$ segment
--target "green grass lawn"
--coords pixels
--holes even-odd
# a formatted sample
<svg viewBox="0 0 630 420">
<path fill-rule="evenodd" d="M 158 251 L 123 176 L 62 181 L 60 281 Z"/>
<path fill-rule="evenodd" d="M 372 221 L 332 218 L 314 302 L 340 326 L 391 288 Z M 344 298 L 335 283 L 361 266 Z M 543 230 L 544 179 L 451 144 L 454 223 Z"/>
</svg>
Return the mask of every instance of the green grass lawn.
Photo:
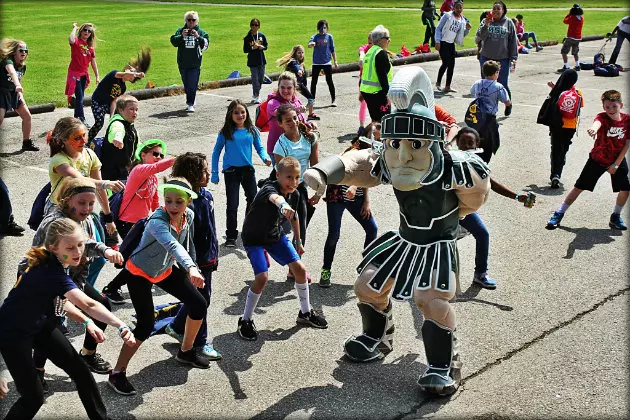
<svg viewBox="0 0 630 420">
<path fill-rule="evenodd" d="M 27 101 L 31 105 L 50 102 L 65 106 L 64 88 L 70 53 L 67 38 L 73 23 L 90 21 L 96 25 L 99 40 L 96 45 L 97 60 L 101 76 L 114 69 L 121 69 L 131 56 L 142 46 L 151 46 L 153 53 L 153 62 L 147 77 L 158 86 L 181 84 L 176 62 L 176 49 L 170 45 L 170 36 L 183 22 L 183 14 L 193 7 L 189 5 L 100 2 L 77 0 L 70 3 L 55 1 L 22 1 L 11 0 L 2 2 L 0 21 L 4 36 L 22 39 L 29 44 L 28 71 L 23 82 Z M 329 21 L 340 63 L 356 61 L 358 47 L 363 44 L 367 34 L 375 25 L 381 23 L 388 27 L 392 35 L 391 50 L 400 51 L 401 43 L 411 49 L 423 40 L 424 28 L 421 24 L 419 14 L 407 11 L 339 10 L 325 10 L 321 12 L 272 8 L 242 7 L 203 7 L 198 7 L 201 27 L 211 35 L 211 45 L 204 55 L 201 82 L 222 79 L 235 69 L 247 76 L 246 55 L 242 53 L 242 40 L 249 28 L 249 20 L 254 17 L 260 18 L 262 24 L 261 31 L 267 36 L 269 43 L 267 73 L 276 72 L 275 60 L 297 43 L 306 45 L 315 28 L 318 19 L 325 18 Z M 566 27 L 562 22 L 565 11 L 532 11 L 525 14 L 526 29 L 535 31 L 539 40 L 560 39 L 566 34 Z M 621 11 L 588 11 L 585 15 L 584 35 L 610 32 L 625 13 Z M 479 10 L 470 10 L 469 16 L 472 22 L 478 21 Z M 465 48 L 473 47 L 474 31 L 466 39 Z M 139 81 L 136 86 L 129 84 L 130 89 L 144 88 L 145 81 Z M 28 11 L 28 24 L 24 23 L 24 12 Z M 310 65 L 310 53 L 307 52 L 307 66 Z M 92 83 L 87 93 L 91 93 L 94 87 Z"/>
</svg>

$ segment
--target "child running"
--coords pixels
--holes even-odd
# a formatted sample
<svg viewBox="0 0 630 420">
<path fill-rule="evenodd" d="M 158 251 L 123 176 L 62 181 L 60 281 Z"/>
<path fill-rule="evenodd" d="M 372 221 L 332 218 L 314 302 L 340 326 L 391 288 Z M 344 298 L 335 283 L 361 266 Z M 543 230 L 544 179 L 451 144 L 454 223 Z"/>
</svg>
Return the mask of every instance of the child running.
<svg viewBox="0 0 630 420">
<path fill-rule="evenodd" d="M 295 45 L 291 52 L 287 53 L 282 57 L 276 61 L 278 67 L 284 68 L 284 71 L 288 71 L 292 73 L 296 76 L 298 89 L 303 96 L 307 98 L 308 120 L 320 120 L 320 117 L 316 115 L 313 111 L 314 98 L 307 86 L 307 73 L 304 65 L 305 53 L 304 47 L 301 45 Z"/>
<path fill-rule="evenodd" d="M 24 98 L 24 90 L 21 84 L 22 79 L 26 71 L 26 66 L 25 62 L 29 51 L 25 42 L 21 40 L 9 39 L 2 39 L 0 43 L 0 124 L 2 125 L 6 112 L 13 110 L 19 115 L 22 120 L 22 133 L 23 137 L 22 148 L 23 151 L 39 151 L 39 149 L 30 138 L 32 119 L 30 112 Z"/>
<path fill-rule="evenodd" d="M 197 289 L 204 287 L 204 279 L 195 262 L 195 249 L 192 241 L 194 213 L 188 206 L 197 195 L 186 180 L 182 178 L 172 178 L 158 188 L 163 192 L 165 205 L 154 212 L 147 222 L 140 243 L 130 256 L 120 274 L 126 277 L 129 292 L 137 317 L 137 322 L 134 332 L 137 338 L 136 346 L 122 348 L 115 367 L 110 374 L 108 384 L 120 395 L 133 395 L 137 392 L 125 375 L 130 361 L 140 346 L 150 335 L 154 326 L 154 308 L 152 290 L 154 284 L 181 301 L 188 307 L 189 313 L 187 317 L 183 339 L 175 360 L 181 363 L 204 369 L 209 367 L 208 359 L 198 355 L 192 344 L 206 314 L 207 302 Z"/>
<path fill-rule="evenodd" d="M 165 158 L 167 147 L 161 139 L 152 139 L 139 144 L 136 153 L 129 175 L 120 205 L 119 213 L 115 219 L 115 223 L 121 238 L 125 238 L 135 223 L 148 216 L 159 207 L 158 181 L 157 174 L 167 169 L 173 165 L 175 158 L 171 157 Z M 125 300 L 121 293 L 121 289 L 124 284 L 125 276 L 117 276 L 103 288 L 103 293 L 112 303 L 123 304 Z"/>
<path fill-rule="evenodd" d="M 89 85 L 90 81 L 88 67 L 91 65 L 98 85 L 100 80 L 94 47 L 96 36 L 94 24 L 89 23 L 85 23 L 79 27 L 75 22 L 68 38 L 71 50 L 71 60 L 68 69 L 65 92 L 67 96 L 69 106 L 72 107 L 72 95 L 74 95 L 74 117 L 79 119 L 89 129 L 90 127 L 85 120 L 84 111 L 84 99 L 85 91 Z"/>
<path fill-rule="evenodd" d="M 610 173 L 613 192 L 617 193 L 616 203 L 613 212 L 610 216 L 609 225 L 612 229 L 628 230 L 621 217 L 621 212 L 630 194 L 630 182 L 628 178 L 628 165 L 625 157 L 630 145 L 630 115 L 621 112 L 623 105 L 620 92 L 613 90 L 606 90 L 601 97 L 604 111 L 597 115 L 592 125 L 587 132 L 596 141 L 585 165 L 579 177 L 574 186 L 565 197 L 560 207 L 552 216 L 547 224 L 546 228 L 550 230 L 556 229 L 560 224 L 567 210 L 575 201 L 584 190 L 593 191 L 600 177 L 606 172 Z"/>
<path fill-rule="evenodd" d="M 210 305 L 212 290 L 212 273 L 217 270 L 218 262 L 218 244 L 214 208 L 214 200 L 212 194 L 206 189 L 209 179 L 208 163 L 204 154 L 188 152 L 178 156 L 173 167 L 172 176 L 185 178 L 191 185 L 193 190 L 199 196 L 193 200 L 194 220 L 194 232 L 193 241 L 196 257 L 196 263 L 204 277 L 204 286 L 198 289 L 206 301 L 206 308 Z M 209 360 L 218 360 L 222 358 L 221 354 L 213 348 L 212 344 L 208 340 L 208 328 L 205 316 L 192 345 Z M 183 341 L 186 320 L 189 312 L 188 307 L 184 304 L 170 325 L 165 328 L 165 332 L 179 341 Z"/>
<path fill-rule="evenodd" d="M 0 319 L 12 321 L 0 323 L 0 351 L 12 377 L 20 397 L 7 412 L 7 419 L 30 419 L 35 416 L 44 402 L 43 389 L 34 365 L 32 353 L 34 349 L 45 352 L 53 363 L 65 371 L 75 384 L 88 418 L 107 420 L 107 411 L 95 381 L 87 366 L 68 340 L 57 327 L 53 318 L 66 312 L 69 317 L 85 325 L 87 332 L 99 343 L 105 339 L 102 330 L 76 308 L 86 312 L 91 317 L 118 329 L 118 335 L 129 345 L 135 345 L 135 339 L 128 326 L 99 303 L 82 292 L 67 274 L 67 268 L 80 265 L 85 246 L 85 238 L 81 226 L 69 219 L 59 219 L 50 224 L 42 247 L 34 247 L 27 253 L 28 269 L 20 276 L 0 308 Z"/>
<path fill-rule="evenodd" d="M 340 236 L 341 224 L 344 210 L 348 211 L 361 226 L 365 232 L 364 249 L 377 237 L 377 226 L 371 211 L 367 188 L 359 188 L 355 186 L 328 184 L 325 199 L 327 206 L 328 234 L 325 242 L 324 253 L 319 286 L 326 288 L 331 286 L 331 270 L 338 241 Z M 380 141 L 380 123 L 370 123 L 365 130 L 365 137 Z M 346 151 L 370 148 L 370 144 L 363 142 L 358 136 Z"/>
<path fill-rule="evenodd" d="M 488 164 L 492 156 L 498 151 L 500 144 L 500 136 L 496 116 L 498 112 L 498 103 L 503 102 L 506 106 L 510 106 L 511 104 L 507 90 L 497 81 L 499 76 L 500 68 L 501 64 L 493 60 L 489 60 L 483 63 L 482 70 L 485 78 L 475 82 L 471 88 L 470 93 L 476 98 L 480 98 L 479 105 L 482 111 L 486 116 L 485 121 L 479 129 L 479 133 L 481 137 L 481 147 L 484 151 L 479 156 Z"/>
<path fill-rule="evenodd" d="M 256 340 L 259 336 L 253 320 L 253 313 L 268 279 L 269 264 L 266 255 L 270 256 L 279 264 L 288 266 L 295 276 L 295 286 L 299 299 L 300 308 L 296 323 L 324 329 L 329 325 L 321 313 L 317 312 L 310 307 L 309 286 L 306 280 L 306 268 L 299 258 L 304 252 L 301 240 L 298 216 L 295 208 L 298 203 L 297 187 L 301 178 L 300 164 L 294 157 L 285 157 L 277 165 L 277 180 L 266 182 L 256 196 L 245 219 L 242 236 L 245 249 L 255 274 L 254 281 L 248 291 L 243 315 L 239 318 L 237 331 L 242 338 L 248 340 Z M 294 236 L 295 249 L 283 232 L 281 226 L 283 217 L 290 220 Z"/>
<path fill-rule="evenodd" d="M 260 24 L 260 19 L 253 18 L 250 22 L 250 29 L 244 38 L 243 53 L 248 54 L 247 65 L 250 68 L 253 92 L 252 103 L 256 104 L 260 103 L 259 95 L 262 83 L 263 84 L 265 73 L 266 60 L 264 52 L 268 47 L 267 39 L 263 33 L 259 32 Z"/>
<path fill-rule="evenodd" d="M 243 188 L 247 200 L 246 214 L 257 192 L 255 172 L 252 160 L 252 147 L 256 150 L 259 156 L 267 166 L 271 166 L 271 159 L 263 147 L 258 129 L 253 125 L 247 106 L 241 101 L 237 99 L 232 101 L 228 107 L 224 124 L 217 137 L 212 157 L 212 183 L 218 184 L 219 180 L 218 168 L 220 155 L 224 147 L 223 170 L 225 181 L 227 208 L 226 209 L 226 247 L 235 247 L 238 236 L 237 223 L 239 200 L 239 185 Z"/>
<path fill-rule="evenodd" d="M 335 88 L 332 77 L 332 70 L 331 57 L 334 62 L 335 69 L 338 69 L 338 63 L 334 45 L 334 40 L 332 35 L 328 33 L 329 29 L 328 21 L 324 19 L 318 21 L 317 26 L 318 33 L 314 34 L 309 40 L 308 47 L 313 49 L 313 53 L 311 79 L 311 92 L 314 100 L 316 96 L 316 89 L 319 75 L 322 70 L 325 75 L 331 99 L 331 107 L 337 107 L 336 101 Z"/>
</svg>

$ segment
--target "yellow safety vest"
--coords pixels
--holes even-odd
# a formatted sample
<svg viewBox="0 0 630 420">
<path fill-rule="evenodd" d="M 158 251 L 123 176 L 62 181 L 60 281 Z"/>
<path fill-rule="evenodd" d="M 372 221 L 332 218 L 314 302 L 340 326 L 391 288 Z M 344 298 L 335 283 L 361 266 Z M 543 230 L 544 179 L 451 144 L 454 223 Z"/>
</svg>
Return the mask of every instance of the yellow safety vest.
<svg viewBox="0 0 630 420">
<path fill-rule="evenodd" d="M 376 71 L 375 60 L 376 55 L 383 49 L 377 45 L 373 45 L 366 54 L 364 60 L 363 70 L 360 83 L 360 91 L 367 93 L 376 93 L 382 90 Z M 388 82 L 392 82 L 393 72 L 391 64 L 388 74 Z"/>
</svg>

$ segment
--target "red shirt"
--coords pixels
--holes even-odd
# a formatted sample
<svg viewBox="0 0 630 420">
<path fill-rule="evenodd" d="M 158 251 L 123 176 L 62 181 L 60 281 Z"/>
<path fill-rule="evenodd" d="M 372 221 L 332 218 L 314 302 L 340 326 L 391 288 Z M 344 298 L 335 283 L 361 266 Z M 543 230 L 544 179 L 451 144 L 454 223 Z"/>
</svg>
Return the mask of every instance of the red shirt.
<svg viewBox="0 0 630 420">
<path fill-rule="evenodd" d="M 613 121 L 604 111 L 596 116 L 595 121 L 600 121 L 602 125 L 598 131 L 594 146 L 590 153 L 590 157 L 597 163 L 607 167 L 614 163 L 627 142 L 630 129 L 630 115 L 621 112 L 621 121 Z"/>
<path fill-rule="evenodd" d="M 87 74 L 89 65 L 92 59 L 95 58 L 95 53 L 93 48 L 88 46 L 87 42 L 75 37 L 75 43 L 70 45 L 71 49 L 71 61 L 69 67 L 69 72 L 75 73 L 81 75 Z"/>
<path fill-rule="evenodd" d="M 564 23 L 570 25 L 568 26 L 567 37 L 572 38 L 577 40 L 581 40 L 582 36 L 582 29 L 584 21 L 584 16 L 579 16 L 567 15 L 564 19 Z"/>
</svg>

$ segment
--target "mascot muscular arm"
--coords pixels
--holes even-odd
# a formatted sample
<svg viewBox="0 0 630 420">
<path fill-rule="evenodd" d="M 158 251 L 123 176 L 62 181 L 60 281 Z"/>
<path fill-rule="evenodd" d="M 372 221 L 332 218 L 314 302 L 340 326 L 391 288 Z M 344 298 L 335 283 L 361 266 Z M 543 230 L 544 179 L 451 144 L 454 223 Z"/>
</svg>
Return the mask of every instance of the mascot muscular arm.
<svg viewBox="0 0 630 420">
<path fill-rule="evenodd" d="M 456 351 L 453 333 L 456 327 L 454 310 L 448 301 L 454 296 L 459 268 L 456 241 L 459 218 L 477 210 L 486 200 L 490 187 L 490 171 L 482 160 L 470 152 L 444 152 L 444 128 L 435 117 L 433 92 L 430 79 L 420 67 L 407 67 L 396 72 L 388 94 L 393 106 L 392 113 L 382 118 L 381 142 L 372 141 L 372 148 L 329 157 L 305 172 L 304 180 L 314 190 L 322 194 L 327 183 L 372 187 L 381 183 L 392 185 L 399 207 L 400 225 L 398 230 L 384 233 L 363 251 L 363 259 L 357 268 L 359 274 L 354 287 L 363 324 L 362 334 L 347 339 L 344 345 L 345 354 L 353 361 L 364 362 L 381 359 L 392 349 L 394 328 L 391 299 L 400 300 L 413 299 L 425 318 L 422 331 L 428 369 L 420 376 L 418 383 L 423 390 L 432 394 L 451 395 L 459 387 L 461 362 Z"/>
</svg>

